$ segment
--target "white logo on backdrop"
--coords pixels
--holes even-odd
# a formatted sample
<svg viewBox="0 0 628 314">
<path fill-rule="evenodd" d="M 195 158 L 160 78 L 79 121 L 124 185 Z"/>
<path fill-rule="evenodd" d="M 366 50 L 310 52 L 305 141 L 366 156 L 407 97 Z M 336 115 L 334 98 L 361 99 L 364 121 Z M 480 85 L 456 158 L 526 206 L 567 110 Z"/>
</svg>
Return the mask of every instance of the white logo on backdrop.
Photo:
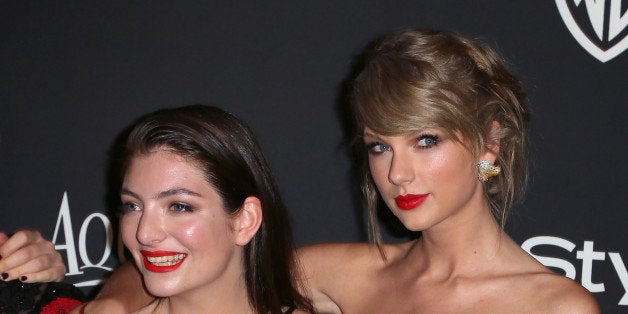
<svg viewBox="0 0 628 314">
<path fill-rule="evenodd" d="M 67 193 L 68 192 L 64 192 L 56 224 L 52 241 L 55 245 L 56 251 L 65 251 L 68 264 L 68 272 L 65 276 L 79 276 L 81 282 L 74 283 L 75 286 L 82 287 L 95 286 L 102 283 L 102 278 L 88 279 L 83 277 L 85 269 L 93 268 L 108 272 L 112 271 L 112 267 L 105 265 L 110 257 L 113 239 L 113 230 L 109 219 L 106 215 L 96 212 L 89 215 L 83 222 L 80 229 L 78 239 L 78 257 L 77 254 L 73 227 Z M 103 225 L 106 235 L 105 243 L 89 243 L 90 246 L 96 245 L 100 245 L 102 250 L 102 255 L 99 261 L 94 262 L 88 254 L 88 245 L 87 236 L 90 234 L 89 229 L 93 222 L 98 223 L 98 220 Z M 65 243 L 59 245 L 60 234 L 64 238 Z M 82 264 L 79 268 L 79 257 Z"/>
<path fill-rule="evenodd" d="M 619 252 L 594 251 L 594 241 L 583 241 L 582 250 L 575 251 L 575 259 L 582 260 L 581 277 L 581 284 L 591 292 L 596 293 L 607 291 L 604 282 L 593 282 L 593 268 L 594 264 L 599 267 L 594 261 L 606 261 L 606 257 L 608 256 L 617 276 L 619 279 L 624 290 L 623 297 L 619 300 L 618 305 L 628 305 L 628 271 Z M 549 236 L 538 236 L 528 239 L 520 246 L 535 258 L 541 263 L 548 267 L 558 268 L 565 272 L 565 276 L 575 280 L 577 274 L 577 270 L 573 263 L 568 260 L 556 257 L 542 256 L 531 252 L 535 246 L 555 246 L 563 249 L 569 252 L 573 252 L 577 245 L 568 240 L 559 237 Z"/>
<path fill-rule="evenodd" d="M 622 0 L 610 0 L 609 12 L 606 14 L 607 9 L 606 0 L 555 0 L 557 7 L 564 22 L 571 33 L 584 49 L 596 58 L 602 62 L 608 61 L 620 54 L 628 48 L 628 36 L 624 31 L 628 23 L 628 13 L 622 13 Z M 591 38 L 585 34 L 573 15 L 568 2 L 573 2 L 577 8 L 584 3 L 589 22 L 595 34 L 595 38 Z M 600 48 L 598 44 L 607 44 L 617 39 L 617 42 L 607 49 Z M 619 39 L 617 37 L 624 32 L 624 37 Z M 583 24 L 588 21 L 582 21 Z"/>
</svg>

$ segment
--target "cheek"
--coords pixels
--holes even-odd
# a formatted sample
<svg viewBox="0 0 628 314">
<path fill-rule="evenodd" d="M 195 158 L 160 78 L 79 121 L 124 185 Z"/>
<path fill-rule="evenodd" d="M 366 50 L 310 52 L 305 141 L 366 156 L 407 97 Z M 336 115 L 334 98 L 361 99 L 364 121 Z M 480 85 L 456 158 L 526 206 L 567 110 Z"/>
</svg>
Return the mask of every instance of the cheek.
<svg viewBox="0 0 628 314">
<path fill-rule="evenodd" d="M 386 159 L 382 156 L 369 156 L 369 169 L 372 177 L 378 189 L 381 189 L 382 185 L 388 182 L 388 172 L 389 164 Z"/>
<path fill-rule="evenodd" d="M 233 233 L 227 224 L 219 219 L 215 219 L 204 217 L 185 222 L 182 222 L 172 226 L 174 229 L 171 228 L 171 234 L 175 234 L 179 241 L 190 249 L 212 250 L 218 247 L 226 245 L 234 241 L 231 239 Z"/>
<path fill-rule="evenodd" d="M 476 176 L 472 160 L 468 155 L 463 153 L 455 154 L 448 154 L 442 153 L 431 158 L 431 163 L 426 166 L 426 170 L 433 176 L 433 180 L 438 180 L 453 189 L 458 186 L 462 187 L 469 183 L 474 183 Z"/>
<path fill-rule="evenodd" d="M 134 246 L 137 242 L 136 236 L 138 224 L 138 219 L 131 214 L 126 214 L 122 216 L 120 223 L 120 230 L 123 242 L 126 246 L 130 248 Z"/>
<path fill-rule="evenodd" d="M 196 219 L 174 220 L 169 224 L 169 234 L 174 237 L 183 244 L 191 248 L 195 247 L 204 242 L 211 242 L 208 230 L 212 227 L 205 222 L 204 223 L 204 218 L 200 219 Z"/>
<path fill-rule="evenodd" d="M 442 153 L 435 154 L 423 164 L 423 170 L 427 173 L 431 174 L 434 178 L 441 178 L 447 180 L 451 179 L 455 179 L 459 174 L 459 169 L 456 158 L 450 158 L 452 156 Z"/>
<path fill-rule="evenodd" d="M 211 247 L 216 240 L 211 231 L 212 226 L 203 225 L 202 223 L 196 223 L 190 225 L 184 226 L 176 231 L 178 233 L 177 237 L 179 241 L 184 243 L 190 249 L 200 248 Z"/>
</svg>

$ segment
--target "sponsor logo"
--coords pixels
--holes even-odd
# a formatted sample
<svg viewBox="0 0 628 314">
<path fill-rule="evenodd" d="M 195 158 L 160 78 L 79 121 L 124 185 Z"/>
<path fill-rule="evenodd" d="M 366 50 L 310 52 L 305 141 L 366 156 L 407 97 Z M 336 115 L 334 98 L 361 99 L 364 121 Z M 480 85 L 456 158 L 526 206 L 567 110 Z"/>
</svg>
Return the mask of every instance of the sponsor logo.
<svg viewBox="0 0 628 314">
<path fill-rule="evenodd" d="M 583 241 L 582 250 L 576 250 L 576 259 L 582 260 L 581 277 L 581 284 L 586 288 L 593 293 L 598 293 L 606 291 L 605 284 L 601 282 L 597 283 L 593 282 L 593 267 L 596 261 L 605 261 L 608 256 L 617 276 L 619 279 L 624 290 L 624 293 L 617 305 L 628 305 L 628 272 L 621 256 L 619 252 L 606 252 L 594 250 L 594 241 Z M 575 280 L 577 272 L 576 267 L 568 260 L 555 257 L 551 257 L 531 252 L 535 248 L 540 249 L 547 248 L 552 249 L 551 246 L 556 247 L 571 253 L 576 248 L 576 244 L 568 240 L 559 237 L 549 236 L 536 236 L 525 241 L 521 246 L 525 250 L 545 266 L 562 270 L 567 277 Z"/>
<path fill-rule="evenodd" d="M 105 214 L 97 212 L 92 213 L 87 216 L 82 223 L 78 235 L 78 241 L 75 241 L 74 233 L 67 193 L 68 192 L 64 192 L 61 203 L 52 241 L 55 245 L 55 249 L 65 256 L 68 270 L 66 277 L 77 276 L 73 284 L 78 287 L 87 287 L 99 285 L 103 282 L 102 278 L 104 274 L 112 271 L 115 266 L 115 258 L 110 262 L 113 238 L 113 230 L 109 219 Z M 95 241 L 91 238 L 95 236 L 94 228 L 99 228 L 104 229 L 104 238 L 102 242 Z M 65 243 L 59 243 L 61 237 Z M 79 258 L 81 263 L 79 267 Z M 90 272 L 86 273 L 89 268 Z M 114 265 L 109 266 L 109 263 Z M 88 235 L 90 239 L 88 242 Z"/>
<path fill-rule="evenodd" d="M 619 55 L 628 48 L 628 13 L 625 7 L 622 7 L 622 0 L 555 0 L 556 5 L 565 24 L 573 36 L 584 49 L 593 56 L 602 62 L 606 62 L 614 58 Z"/>
</svg>

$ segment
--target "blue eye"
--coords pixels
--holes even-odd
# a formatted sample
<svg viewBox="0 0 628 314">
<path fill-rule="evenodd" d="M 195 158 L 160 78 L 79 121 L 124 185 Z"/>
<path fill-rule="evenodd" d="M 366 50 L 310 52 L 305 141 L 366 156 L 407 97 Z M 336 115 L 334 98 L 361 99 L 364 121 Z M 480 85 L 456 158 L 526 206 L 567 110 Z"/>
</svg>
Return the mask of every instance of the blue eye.
<svg viewBox="0 0 628 314">
<path fill-rule="evenodd" d="M 418 138 L 418 144 L 420 148 L 429 148 L 437 145 L 439 141 L 438 137 L 434 135 L 423 135 Z"/>
<path fill-rule="evenodd" d="M 192 211 L 192 207 L 189 205 L 181 203 L 173 203 L 170 208 L 172 211 L 177 212 L 190 212 Z"/>
<path fill-rule="evenodd" d="M 128 202 L 124 203 L 120 206 L 121 213 L 122 212 L 124 213 L 138 211 L 140 210 L 140 208 L 137 204 Z"/>
<path fill-rule="evenodd" d="M 366 147 L 369 153 L 376 154 L 377 154 L 392 150 L 391 149 L 391 147 L 387 145 L 383 144 L 379 142 L 374 142 L 372 143 L 366 144 Z"/>
</svg>

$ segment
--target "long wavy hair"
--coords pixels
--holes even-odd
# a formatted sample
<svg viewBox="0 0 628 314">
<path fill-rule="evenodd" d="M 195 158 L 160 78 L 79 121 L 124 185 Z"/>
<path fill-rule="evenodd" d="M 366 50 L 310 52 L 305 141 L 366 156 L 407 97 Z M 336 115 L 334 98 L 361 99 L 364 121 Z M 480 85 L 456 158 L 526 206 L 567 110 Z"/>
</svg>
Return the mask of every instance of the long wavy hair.
<svg viewBox="0 0 628 314">
<path fill-rule="evenodd" d="M 301 309 L 314 312 L 308 299 L 301 295 L 297 287 L 298 265 L 295 261 L 293 240 L 287 210 L 280 197 L 277 186 L 259 146 L 248 127 L 236 117 L 216 107 L 200 105 L 194 105 L 172 109 L 163 109 L 144 116 L 132 127 L 121 153 L 121 176 L 125 173 L 131 159 L 138 154 L 148 154 L 156 148 L 164 148 L 193 162 L 203 171 L 208 182 L 220 195 L 227 213 L 237 216 L 247 196 L 255 196 L 262 202 L 263 220 L 259 229 L 253 238 L 244 248 L 244 257 L 245 279 L 250 303 L 257 313 L 285 313 L 287 309 Z"/>
</svg>

